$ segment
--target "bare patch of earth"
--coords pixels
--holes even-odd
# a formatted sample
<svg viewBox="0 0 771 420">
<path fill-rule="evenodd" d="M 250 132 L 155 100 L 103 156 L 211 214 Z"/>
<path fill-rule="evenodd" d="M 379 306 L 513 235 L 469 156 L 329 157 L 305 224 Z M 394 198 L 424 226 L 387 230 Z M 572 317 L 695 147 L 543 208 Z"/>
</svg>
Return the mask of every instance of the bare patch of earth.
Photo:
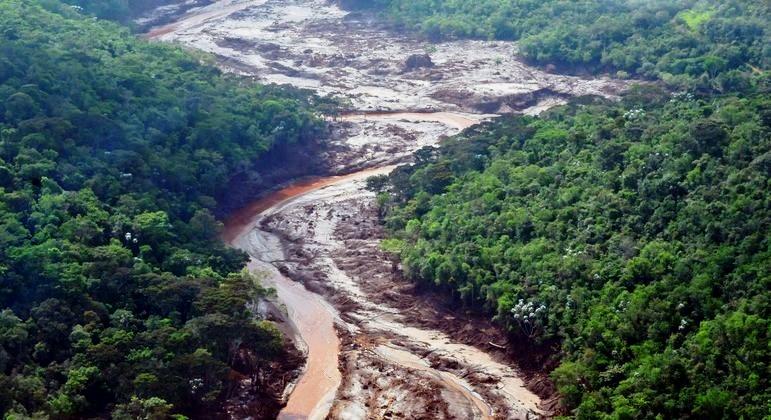
<svg viewBox="0 0 771 420">
<path fill-rule="evenodd" d="M 525 64 L 517 58 L 517 45 L 513 42 L 464 40 L 432 44 L 404 33 L 396 33 L 367 14 L 351 13 L 326 0 L 221 0 L 199 8 L 168 25 L 156 27 L 147 34 L 149 38 L 176 43 L 215 54 L 224 70 L 251 77 L 263 83 L 287 84 L 341 99 L 352 113 L 421 111 L 426 112 L 442 111 L 486 116 L 515 112 L 536 114 L 573 96 L 594 95 L 613 98 L 626 87 L 626 82 L 605 78 L 586 78 L 552 74 Z M 332 167 L 352 169 L 396 162 L 395 153 L 405 156 L 415 149 L 415 143 L 404 142 L 403 130 L 428 134 L 419 139 L 436 138 L 438 130 L 425 122 L 413 122 L 411 128 L 394 121 L 347 120 L 338 127 L 333 121 Z M 428 59 L 432 65 L 414 65 Z"/>
<path fill-rule="evenodd" d="M 166 27 L 157 28 L 150 34 L 157 39 L 182 43 L 227 59 L 224 65 L 233 71 L 254 76 L 264 82 L 292 85 L 312 89 L 322 95 L 333 95 L 350 100 L 351 109 L 366 111 L 442 110 L 484 113 L 502 113 L 526 110 L 550 99 L 586 95 L 615 96 L 624 86 L 623 82 L 602 78 L 591 79 L 551 74 L 518 61 L 516 44 L 511 42 L 483 41 L 454 41 L 432 44 L 404 34 L 396 34 L 366 14 L 350 13 L 325 0 L 254 0 L 241 2 L 220 1 L 201 9 L 200 13 Z M 411 57 L 428 55 L 434 65 L 412 68 L 407 65 Z"/>
<path fill-rule="evenodd" d="M 410 416 L 417 418 L 526 418 L 548 414 L 551 408 L 542 404 L 542 398 L 527 388 L 528 382 L 506 354 L 494 349 L 507 344 L 505 334 L 480 318 L 460 315 L 437 304 L 431 296 L 415 293 L 414 286 L 403 280 L 390 258 L 381 252 L 378 244 L 382 233 L 370 194 L 363 189 L 363 179 L 327 187 L 296 198 L 261 221 L 259 230 L 278 236 L 286 247 L 282 259 L 273 262 L 281 272 L 327 298 L 340 314 L 341 349 L 339 367 L 344 377 L 330 412 L 332 418 L 381 418 Z"/>
</svg>

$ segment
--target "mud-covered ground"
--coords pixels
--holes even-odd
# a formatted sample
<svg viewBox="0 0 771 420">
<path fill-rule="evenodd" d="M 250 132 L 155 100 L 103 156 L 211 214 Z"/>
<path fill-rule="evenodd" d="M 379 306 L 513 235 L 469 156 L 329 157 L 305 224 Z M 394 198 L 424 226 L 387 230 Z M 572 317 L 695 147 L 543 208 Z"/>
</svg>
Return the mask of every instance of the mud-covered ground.
<svg viewBox="0 0 771 420">
<path fill-rule="evenodd" d="M 462 111 L 480 113 L 500 113 L 525 110 L 543 101 L 552 101 L 556 98 L 591 94 L 607 96 L 616 94 L 623 84 L 605 79 L 587 79 L 551 74 L 525 65 L 516 58 L 516 44 L 509 42 L 483 41 L 455 41 L 431 44 L 403 34 L 396 36 L 371 16 L 346 12 L 331 2 L 323 0 L 257 0 L 218 2 L 202 9 L 193 17 L 153 31 L 150 35 L 157 39 L 182 43 L 221 56 L 224 65 L 234 71 L 256 76 L 262 81 L 309 88 L 323 95 L 331 94 L 351 100 L 351 109 L 363 111 L 397 110 Z M 430 62 L 409 59 L 413 55 L 428 55 Z"/>
<path fill-rule="evenodd" d="M 210 5 L 218 0 L 184 0 L 180 1 L 168 0 L 154 0 L 154 4 L 158 6 L 134 20 L 135 30 L 142 32 L 164 25 L 174 22 L 180 17 L 188 13 L 195 13 L 196 10 Z"/>
<path fill-rule="evenodd" d="M 283 418 L 385 419 L 390 418 L 531 418 L 550 415 L 555 407 L 553 387 L 541 372 L 547 359 L 537 354 L 517 354 L 517 343 L 508 343 L 506 334 L 483 318 L 459 310 L 443 297 L 422 292 L 401 277 L 398 264 L 378 248 L 383 235 L 373 203 L 374 195 L 363 188 L 368 175 L 389 173 L 393 164 L 408 162 L 414 150 L 439 143 L 444 137 L 502 113 L 517 112 L 536 114 L 577 95 L 616 96 L 624 87 L 623 82 L 548 74 L 518 61 L 514 42 L 460 41 L 430 44 L 409 35 L 392 32 L 369 15 L 349 13 L 324 0 L 223 0 L 210 3 L 200 0 L 182 18 L 148 32 L 148 38 L 176 43 L 216 54 L 223 68 L 268 83 L 285 83 L 335 96 L 348 103 L 348 113 L 330 119 L 332 142 L 320 156 L 332 174 L 352 173 L 346 176 L 306 180 L 265 196 L 227 220 L 225 240 L 251 254 L 250 270 L 265 274 L 264 283 L 277 291 L 272 313 L 306 358 L 303 372 L 284 390 Z M 233 418 L 245 418 L 248 407 L 232 412 Z M 167 20 L 172 12 L 160 10 L 154 19 Z M 525 370 L 518 369 L 516 361 L 524 362 Z"/>
<path fill-rule="evenodd" d="M 284 84 L 310 89 L 321 95 L 332 95 L 348 103 L 349 112 L 357 113 L 421 111 L 446 111 L 476 115 L 491 115 L 513 112 L 536 114 L 573 96 L 590 95 L 614 97 L 626 86 L 624 82 L 603 78 L 591 79 L 553 74 L 526 65 L 518 60 L 516 43 L 493 41 L 452 41 L 433 44 L 403 33 L 395 33 L 371 15 L 347 12 L 328 0 L 221 0 L 202 7 L 196 7 L 173 23 L 154 28 L 147 34 L 148 38 L 177 43 L 214 54 L 224 69 L 251 77 L 260 82 Z M 438 130 L 428 121 L 414 121 L 411 128 L 393 121 L 376 123 L 359 120 L 348 120 L 335 126 L 337 146 L 348 148 L 354 155 L 336 153 L 335 167 L 346 166 L 351 169 L 394 162 L 392 155 L 395 148 L 405 153 L 405 130 L 431 133 L 430 137 L 418 136 L 419 141 L 436 136 Z"/>
<path fill-rule="evenodd" d="M 536 394 L 528 390 L 518 370 L 510 366 L 504 354 L 481 350 L 473 345 L 489 348 L 506 344 L 505 337 L 500 331 L 477 318 L 456 314 L 435 304 L 430 297 L 416 294 L 413 285 L 401 279 L 397 266 L 378 248 L 382 232 L 371 200 L 372 194 L 363 190 L 363 180 L 331 186 L 300 196 L 261 221 L 259 229 L 280 237 L 286 249 L 282 259 L 274 262 L 281 272 L 323 295 L 335 306 L 341 318 L 337 327 L 341 333 L 340 367 L 343 379 L 330 413 L 332 418 L 397 418 L 407 415 L 417 418 L 525 418 L 547 413 Z"/>
</svg>

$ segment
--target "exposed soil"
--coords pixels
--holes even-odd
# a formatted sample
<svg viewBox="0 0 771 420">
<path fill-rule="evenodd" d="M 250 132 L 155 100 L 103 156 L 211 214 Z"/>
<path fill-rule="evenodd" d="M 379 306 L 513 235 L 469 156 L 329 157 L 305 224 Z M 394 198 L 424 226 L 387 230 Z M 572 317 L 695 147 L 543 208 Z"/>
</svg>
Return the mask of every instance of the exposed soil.
<svg viewBox="0 0 771 420">
<path fill-rule="evenodd" d="M 149 38 L 178 43 L 215 54 L 223 69 L 269 83 L 284 83 L 347 100 L 350 113 L 329 120 L 331 142 L 303 149 L 296 157 L 280 150 L 259 164 L 269 176 L 257 183 L 246 173 L 234 179 L 222 200 L 228 210 L 265 191 L 266 187 L 297 177 L 317 175 L 275 190 L 234 213 L 226 222 L 225 241 L 251 254 L 250 270 L 264 274 L 263 284 L 277 289 L 277 297 L 266 304 L 269 312 L 306 360 L 301 372 L 267 371 L 272 385 L 264 404 L 285 404 L 279 418 L 426 418 L 495 418 L 508 419 L 546 417 L 558 411 L 558 399 L 545 373 L 553 369 L 553 348 L 547 344 L 538 349 L 512 340 L 483 314 L 470 312 L 451 296 L 423 290 L 402 278 L 398 263 L 378 248 L 383 234 L 373 202 L 374 195 L 363 188 L 367 176 L 389 173 L 393 165 L 408 162 L 414 150 L 438 144 L 443 138 L 501 113 L 518 112 L 536 114 L 573 96 L 596 95 L 613 98 L 626 85 L 610 79 L 590 79 L 552 74 L 525 65 L 517 60 L 515 43 L 461 40 L 429 45 L 416 38 L 391 32 L 364 13 L 348 13 L 331 2 L 320 0 L 225 0 L 188 10 L 180 19 L 149 31 Z M 250 383 L 235 381 L 246 386 L 237 388 L 227 405 L 231 418 L 273 416 L 257 408 Z M 277 391 L 289 381 L 279 398 Z"/>
<path fill-rule="evenodd" d="M 540 398 L 526 389 L 518 371 L 512 367 L 504 353 L 484 352 L 484 348 L 498 349 L 489 343 L 506 343 L 504 334 L 480 317 L 460 315 L 441 304 L 436 296 L 415 293 L 414 286 L 402 279 L 390 258 L 379 250 L 378 241 L 383 235 L 370 199 L 372 195 L 362 190 L 360 181 L 334 185 L 296 197 L 260 221 L 259 230 L 280 237 L 285 247 L 282 259 L 274 262 L 285 275 L 303 283 L 308 289 L 324 295 L 336 308 L 342 320 L 338 328 L 344 332 L 340 366 L 344 377 L 331 412 L 333 418 L 382 418 L 378 407 L 403 410 L 395 414 L 431 418 L 526 418 L 549 413 L 538 407 Z M 384 370 L 406 380 L 398 386 L 380 376 Z M 406 404 L 399 409 L 387 402 L 398 393 Z M 446 410 L 440 410 L 429 401 L 445 400 Z M 435 383 L 430 389 L 417 386 L 428 383 Z M 419 388 L 400 390 L 409 384 Z M 431 406 L 431 412 L 422 411 Z"/>
<path fill-rule="evenodd" d="M 285 359 L 268 362 L 261 362 L 251 354 L 244 352 L 240 352 L 236 361 L 236 369 L 231 370 L 229 383 L 228 396 L 224 404 L 223 411 L 218 417 L 223 418 L 276 418 L 284 406 L 285 391 L 289 385 L 297 380 L 304 362 L 304 354 L 288 342 L 285 346 L 287 351 Z"/>
<path fill-rule="evenodd" d="M 341 145 L 327 144 L 328 139 L 335 133 L 331 132 L 318 133 L 318 138 L 305 139 L 297 143 L 280 145 L 264 155 L 240 172 L 234 174 L 229 181 L 219 192 L 216 197 L 218 205 L 218 216 L 226 216 L 254 202 L 254 198 L 278 186 L 301 178 L 325 176 L 333 174 L 337 165 L 331 157 L 347 153 L 352 159 L 354 155 Z"/>
<path fill-rule="evenodd" d="M 481 113 L 501 113 L 525 110 L 543 100 L 584 95 L 614 96 L 625 86 L 624 82 L 607 79 L 591 79 L 551 74 L 524 64 L 516 58 L 517 45 L 510 42 L 476 41 L 457 41 L 429 44 L 417 38 L 393 33 L 370 15 L 346 12 L 333 3 L 322 0 L 258 0 L 244 1 L 224 0 L 202 8 L 174 23 L 153 29 L 147 36 L 156 39 L 181 43 L 222 57 L 225 68 L 255 77 L 264 82 L 284 83 L 312 89 L 322 95 L 333 95 L 350 100 L 351 110 L 362 111 L 442 110 Z"/>
<path fill-rule="evenodd" d="M 526 380 L 526 387 L 542 398 L 544 413 L 553 413 L 560 410 L 555 401 L 549 401 L 555 394 L 555 389 L 545 372 L 550 371 L 555 361 L 552 357 L 558 350 L 547 344 L 539 347 L 524 342 L 512 341 L 512 335 L 506 332 L 502 327 L 491 322 L 488 314 L 467 309 L 451 295 L 420 287 L 416 284 L 405 279 L 396 258 L 382 251 L 377 240 L 384 237 L 385 233 L 379 219 L 376 206 L 370 201 L 360 201 L 356 211 L 339 223 L 335 232 L 336 236 L 345 245 L 336 254 L 335 263 L 347 273 L 358 278 L 360 287 L 365 291 L 369 301 L 399 309 L 406 324 L 426 329 L 442 331 L 457 342 L 476 347 L 493 356 L 495 360 L 517 366 Z M 437 365 L 448 365 L 453 363 L 434 354 L 424 356 Z M 489 381 L 490 377 L 478 377 L 475 382 Z"/>
</svg>

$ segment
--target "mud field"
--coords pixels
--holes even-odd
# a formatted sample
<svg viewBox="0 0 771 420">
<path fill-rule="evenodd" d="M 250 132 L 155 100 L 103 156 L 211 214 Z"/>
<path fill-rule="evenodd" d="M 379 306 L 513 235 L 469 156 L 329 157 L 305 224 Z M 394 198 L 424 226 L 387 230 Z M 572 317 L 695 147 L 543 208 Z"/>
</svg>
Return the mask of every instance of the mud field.
<svg viewBox="0 0 771 420">
<path fill-rule="evenodd" d="M 304 369 L 284 392 L 287 405 L 281 412 L 281 418 L 385 419 L 394 418 L 522 419 L 549 416 L 554 405 L 550 383 L 532 372 L 526 377 L 501 349 L 508 347 L 506 335 L 485 321 L 449 308 L 402 279 L 398 264 L 380 251 L 379 242 L 383 235 L 373 203 L 374 195 L 363 188 L 367 176 L 390 173 L 394 164 L 403 163 L 420 147 L 435 145 L 446 137 L 499 114 L 512 112 L 537 113 L 564 102 L 567 97 L 590 94 L 614 98 L 624 87 L 624 83 L 607 79 L 585 79 L 546 73 L 518 62 L 514 42 L 458 41 L 430 44 L 404 34 L 395 34 L 370 16 L 345 12 L 331 2 L 316 0 L 227 0 L 189 9 L 182 17 L 148 32 L 147 37 L 213 53 L 225 70 L 249 76 L 263 83 L 285 83 L 345 99 L 350 112 L 331 121 L 334 144 L 327 158 L 334 172 L 349 175 L 301 181 L 259 199 L 226 221 L 225 241 L 251 254 L 250 269 L 263 275 L 265 284 L 278 292 L 272 307 L 284 321 L 282 327 L 306 358 Z M 159 11 L 153 18 L 169 22 L 168 11 Z M 232 417 L 244 418 L 243 410 Z"/>
<path fill-rule="evenodd" d="M 543 412 L 538 408 L 540 398 L 526 389 L 516 370 L 487 353 L 453 338 L 449 334 L 426 325 L 421 319 L 438 320 L 437 324 L 453 331 L 462 324 L 447 313 L 440 313 L 424 303 L 412 293 L 411 286 L 400 279 L 391 260 L 379 250 L 380 229 L 371 203 L 373 196 L 363 190 L 364 177 L 331 185 L 297 197 L 266 213 L 258 222 L 260 234 L 252 234 L 249 245 L 253 249 L 264 248 L 265 234 L 276 236 L 284 245 L 281 257 L 272 261 L 282 273 L 324 296 L 334 307 L 340 319 L 337 326 L 341 336 L 340 365 L 343 379 L 330 412 L 332 418 L 382 418 L 412 416 L 419 418 L 526 418 Z"/>
</svg>

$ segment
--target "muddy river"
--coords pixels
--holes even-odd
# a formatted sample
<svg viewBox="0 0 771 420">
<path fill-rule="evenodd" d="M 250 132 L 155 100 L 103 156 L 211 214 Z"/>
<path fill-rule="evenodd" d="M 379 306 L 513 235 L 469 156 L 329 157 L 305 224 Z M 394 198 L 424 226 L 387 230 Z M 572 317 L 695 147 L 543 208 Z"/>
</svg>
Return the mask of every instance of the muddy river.
<svg viewBox="0 0 771 420">
<path fill-rule="evenodd" d="M 548 414 L 539 397 L 528 389 L 518 369 L 487 346 L 476 345 L 468 337 L 488 334 L 494 328 L 472 324 L 462 315 L 436 307 L 415 292 L 414 286 L 401 278 L 397 264 L 380 250 L 379 242 L 383 235 L 374 205 L 374 195 L 364 188 L 366 177 L 391 172 L 394 164 L 406 162 L 414 151 L 502 113 L 519 112 L 536 114 L 573 96 L 589 94 L 613 97 L 625 87 L 620 82 L 606 79 L 588 79 L 550 74 L 518 62 L 515 43 L 480 41 L 455 41 L 429 45 L 416 38 L 392 32 L 370 16 L 348 13 L 331 2 L 319 0 L 225 0 L 192 9 L 169 24 L 152 29 L 147 36 L 158 41 L 173 42 L 215 54 L 224 70 L 250 76 L 263 83 L 285 83 L 345 99 L 351 112 L 331 122 L 338 152 L 328 157 L 339 176 L 301 180 L 255 201 L 226 220 L 225 241 L 251 255 L 250 270 L 261 273 L 264 283 L 277 291 L 275 302 L 284 314 L 286 329 L 308 360 L 298 380 L 286 390 L 286 406 L 279 417 L 288 419 L 441 418 L 533 418 Z M 428 54 L 430 61 L 418 67 L 407 65 L 411 56 Z"/>
</svg>

